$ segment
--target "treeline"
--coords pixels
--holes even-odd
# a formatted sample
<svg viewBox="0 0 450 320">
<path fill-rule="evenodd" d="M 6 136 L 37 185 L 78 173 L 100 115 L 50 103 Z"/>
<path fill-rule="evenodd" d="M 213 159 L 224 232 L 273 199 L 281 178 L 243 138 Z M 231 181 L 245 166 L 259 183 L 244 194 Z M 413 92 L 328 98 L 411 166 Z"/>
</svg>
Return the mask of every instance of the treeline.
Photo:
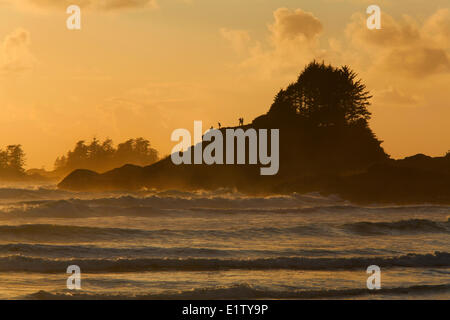
<svg viewBox="0 0 450 320">
<path fill-rule="evenodd" d="M 77 142 L 73 150 L 68 151 L 66 155 L 57 158 L 54 165 L 56 173 L 64 175 L 76 169 L 87 169 L 97 171 L 105 171 L 120 167 L 126 164 L 133 164 L 143 166 L 149 165 L 155 162 L 159 159 L 158 151 L 151 147 L 150 141 L 140 137 L 141 138 L 131 139 L 119 144 L 115 147 L 111 139 L 106 139 L 103 141 L 93 138 L 89 144 L 82 140 Z"/>
<path fill-rule="evenodd" d="M 9 145 L 4 149 L 0 149 L 0 176 L 18 176 L 22 175 L 25 171 L 24 167 L 25 165 L 25 155 L 21 145 Z"/>
</svg>

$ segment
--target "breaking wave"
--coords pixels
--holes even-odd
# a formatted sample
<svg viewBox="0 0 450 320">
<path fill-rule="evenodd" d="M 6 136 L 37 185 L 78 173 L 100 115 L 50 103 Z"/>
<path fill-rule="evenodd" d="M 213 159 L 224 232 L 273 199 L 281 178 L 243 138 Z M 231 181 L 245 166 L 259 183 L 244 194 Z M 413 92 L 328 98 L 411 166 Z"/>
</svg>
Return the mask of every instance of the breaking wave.
<svg viewBox="0 0 450 320">
<path fill-rule="evenodd" d="M 199 257 L 275 257 L 292 257 L 299 256 L 303 257 L 307 256 L 320 257 L 330 256 L 363 255 L 379 255 L 393 252 L 391 251 L 367 248 L 344 250 L 308 249 L 261 250 L 246 250 L 185 247 L 155 247 L 151 246 L 139 247 L 103 247 L 91 245 L 56 245 L 40 244 L 16 243 L 14 244 L 0 244 L 0 256 L 4 256 L 17 255 L 31 257 L 62 258 L 133 258 L 156 257 L 160 258 Z"/>
<path fill-rule="evenodd" d="M 227 300 L 272 299 L 309 299 L 332 298 L 341 298 L 362 296 L 389 295 L 409 295 L 414 294 L 418 295 L 423 294 L 441 292 L 445 293 L 450 291 L 450 284 L 432 285 L 421 285 L 405 287 L 383 288 L 379 290 L 370 291 L 366 289 L 357 288 L 351 289 L 308 290 L 281 291 L 256 288 L 246 284 L 232 285 L 234 286 L 222 287 L 203 288 L 170 293 L 133 295 L 133 296 L 121 294 L 113 295 L 89 293 L 50 292 L 42 290 L 24 297 L 25 299 L 34 300 L 57 300 L 76 299 L 81 300 L 85 299 L 92 300 L 98 299 L 105 300 L 129 299 L 148 300 L 188 300 L 223 299 Z"/>
<path fill-rule="evenodd" d="M 376 235 L 393 234 L 416 233 L 450 233 L 450 218 L 444 222 L 435 221 L 424 219 L 413 219 L 390 222 L 360 222 L 344 225 L 344 228 L 352 232 L 362 235 Z"/>
<path fill-rule="evenodd" d="M 14 255 L 0 258 L 0 271 L 55 273 L 66 269 L 70 265 L 77 265 L 85 272 L 138 272 L 159 270 L 184 271 L 211 271 L 237 269 L 250 270 L 268 270 L 273 269 L 306 270 L 363 269 L 370 265 L 377 265 L 381 267 L 406 267 L 410 268 L 425 267 L 450 267 L 450 253 L 444 252 L 436 252 L 432 254 L 410 254 L 393 257 L 364 257 L 342 258 L 320 258 L 286 257 L 250 259 L 218 259 L 214 258 L 208 259 L 197 258 L 175 259 L 148 258 L 128 259 L 123 258 L 115 259 L 55 259 L 37 258 Z"/>
<path fill-rule="evenodd" d="M 171 212 L 211 214 L 248 214 L 252 213 L 283 214 L 287 213 L 310 214 L 329 214 L 350 213 L 354 214 L 381 213 L 444 213 L 450 211 L 450 206 L 427 205 L 417 206 L 366 207 L 351 205 L 333 198 L 295 195 L 263 197 L 245 197 L 241 196 L 229 197 L 215 195 L 207 197 L 194 196 L 190 197 L 165 195 L 154 195 L 141 197 L 129 195 L 114 196 L 95 198 L 72 198 L 52 200 L 44 199 L 17 202 L 13 204 L 0 206 L 0 216 L 5 217 L 58 217 L 71 218 L 105 216 L 146 216 Z"/>
<path fill-rule="evenodd" d="M 181 237 L 193 238 L 204 237 L 224 239 L 235 238 L 242 238 L 246 239 L 254 237 L 266 237 L 276 235 L 287 235 L 291 234 L 308 235 L 331 235 L 330 231 L 326 232 L 326 228 L 308 225 L 301 225 L 283 228 L 267 227 L 238 229 L 232 230 L 200 229 L 163 229 L 151 230 L 120 228 L 113 228 L 46 224 L 27 224 L 23 225 L 6 225 L 0 226 L 0 240 L 4 240 L 13 242 L 28 241 L 77 241 L 84 242 L 89 241 L 127 239 L 152 239 L 164 237 Z"/>
<path fill-rule="evenodd" d="M 435 221 L 424 219 L 412 219 L 392 222 L 358 222 L 341 225 L 319 224 L 303 224 L 281 227 L 272 227 L 266 226 L 258 227 L 226 229 L 159 229 L 149 230 L 130 228 L 119 228 L 48 224 L 0 225 L 0 240 L 16 243 L 25 242 L 53 242 L 57 241 L 70 242 L 83 242 L 110 240 L 155 239 L 178 237 L 189 238 L 233 239 L 248 239 L 274 237 L 310 236 L 331 237 L 343 231 L 365 236 L 426 233 L 450 233 L 450 218 L 446 221 Z"/>
<path fill-rule="evenodd" d="M 141 237 L 149 235 L 143 230 L 137 229 L 115 228 L 105 228 L 81 226 L 60 225 L 48 224 L 27 224 L 23 225 L 8 225 L 0 226 L 0 239 L 5 240 L 12 240 L 19 241 L 23 239 L 31 241 L 57 240 L 70 240 L 71 238 L 80 240 L 105 240 L 117 237 L 125 238 L 128 237 Z"/>
</svg>

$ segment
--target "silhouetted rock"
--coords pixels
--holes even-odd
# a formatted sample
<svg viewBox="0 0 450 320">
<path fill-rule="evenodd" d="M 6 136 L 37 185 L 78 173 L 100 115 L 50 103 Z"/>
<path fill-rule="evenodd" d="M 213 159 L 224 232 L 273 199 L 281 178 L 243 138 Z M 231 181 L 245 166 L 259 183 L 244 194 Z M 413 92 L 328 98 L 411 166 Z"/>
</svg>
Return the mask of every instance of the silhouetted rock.
<svg viewBox="0 0 450 320">
<path fill-rule="evenodd" d="M 76 170 L 59 183 L 59 188 L 73 190 L 137 190 L 145 188 L 191 190 L 196 189 L 234 188 L 245 193 L 263 193 L 320 192 L 326 194 L 337 194 L 352 201 L 369 203 L 373 202 L 414 203 L 423 202 L 450 203 L 450 156 L 436 158 L 420 155 L 394 161 L 385 153 L 379 141 L 368 126 L 369 113 L 366 108 L 370 97 L 361 83 L 347 67 L 335 68 L 314 63 L 306 68 L 297 82 L 278 93 L 272 106 L 267 114 L 257 117 L 251 124 L 234 128 L 249 129 L 280 129 L 280 165 L 278 174 L 271 176 L 260 176 L 260 165 L 174 165 L 169 157 L 149 166 L 143 167 L 129 165 L 100 174 L 85 170 Z M 334 92 L 334 85 L 353 94 L 349 95 Z M 203 141 L 203 148 L 209 143 Z M 225 135 L 225 127 L 220 131 Z"/>
</svg>

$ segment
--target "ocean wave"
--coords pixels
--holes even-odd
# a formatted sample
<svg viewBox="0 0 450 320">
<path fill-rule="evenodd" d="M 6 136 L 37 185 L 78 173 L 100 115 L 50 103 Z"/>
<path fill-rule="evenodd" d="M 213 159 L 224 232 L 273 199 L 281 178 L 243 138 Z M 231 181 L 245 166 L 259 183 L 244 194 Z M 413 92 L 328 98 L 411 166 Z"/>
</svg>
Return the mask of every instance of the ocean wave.
<svg viewBox="0 0 450 320">
<path fill-rule="evenodd" d="M 102 197 L 116 197 L 129 194 L 131 193 L 128 193 L 112 191 L 104 192 L 78 192 L 62 190 L 57 188 L 56 185 L 38 185 L 34 184 L 26 187 L 20 186 L 21 187 L 16 186 L 0 187 L 0 201 L 4 202 L 19 201 L 57 200 L 72 199 L 83 199 L 87 200 Z M 154 192 L 138 193 L 134 192 L 135 196 L 154 194 Z"/>
<path fill-rule="evenodd" d="M 35 241 L 46 241 L 50 240 L 63 241 L 76 240 L 80 241 L 97 240 L 106 240 L 114 238 L 132 238 L 148 236 L 146 231 L 138 229 L 114 228 L 108 228 L 81 226 L 62 225 L 50 224 L 26 224 L 24 225 L 4 225 L 0 226 L 0 239 L 3 240 L 18 241 L 22 240 Z"/>
<path fill-rule="evenodd" d="M 285 214 L 283 213 L 315 214 L 352 213 L 356 214 L 377 213 L 381 214 L 386 213 L 406 213 L 410 214 L 419 213 L 448 213 L 450 210 L 450 206 L 442 205 L 424 205 L 414 206 L 410 205 L 402 206 L 374 206 L 370 207 L 347 204 L 336 204 L 325 203 L 317 205 L 313 205 L 270 207 L 271 206 L 265 207 L 261 206 L 257 207 L 197 207 L 191 206 L 189 210 L 198 212 L 219 213 L 227 214 L 240 213 L 274 213 Z"/>
<path fill-rule="evenodd" d="M 408 219 L 410 220 L 405 220 L 390 222 L 361 222 L 346 224 L 342 227 L 347 230 L 360 235 L 375 235 L 398 234 L 421 233 L 450 233 L 450 218 L 446 221 L 435 221 L 424 219 Z"/>
<path fill-rule="evenodd" d="M 42 290 L 24 297 L 24 299 L 35 300 L 68 300 L 72 299 L 83 300 L 115 300 L 119 299 L 156 300 L 203 300 L 208 299 L 212 300 L 217 299 L 233 300 L 256 299 L 312 299 L 335 298 L 345 298 L 361 296 L 400 295 L 439 293 L 450 291 L 450 284 L 430 285 L 420 285 L 404 287 L 383 288 L 379 290 L 371 290 L 360 288 L 337 289 L 321 290 L 298 290 L 286 291 L 257 288 L 244 283 L 230 286 L 193 289 L 184 291 L 153 294 L 130 295 L 120 294 L 113 295 L 92 293 L 54 292 L 50 292 Z"/>
<path fill-rule="evenodd" d="M 52 188 L 35 187 L 31 188 L 16 188 L 0 187 L 0 200 L 12 200 L 35 199 L 48 199 L 66 197 L 70 194 L 69 192 Z"/>
<path fill-rule="evenodd" d="M 92 200 L 68 199 L 70 200 L 41 200 L 21 202 L 5 205 L 0 208 L 0 215 L 5 218 L 29 218 L 33 217 L 62 218 L 79 218 L 90 217 L 113 216 L 132 216 L 147 215 L 153 212 L 152 207 L 130 207 L 98 206 L 91 204 Z"/>
<path fill-rule="evenodd" d="M 214 257 L 233 256 L 234 250 L 226 250 L 206 248 L 172 247 L 173 248 L 157 247 L 131 247 L 125 248 L 107 247 L 103 247 L 88 245 L 57 245 L 37 244 L 18 243 L 14 244 L 4 244 L 0 245 L 0 256 L 11 255 L 11 254 L 30 257 L 73 258 L 121 258 L 150 257 Z M 241 254 L 248 254 L 252 251 L 249 250 Z M 237 253 L 241 253 L 239 250 Z"/>
<path fill-rule="evenodd" d="M 384 250 L 368 248 L 341 250 L 311 249 L 258 250 L 246 250 L 184 247 L 156 247 L 152 246 L 140 247 L 103 247 L 91 245 L 57 245 L 41 244 L 19 243 L 12 243 L 8 244 L 0 244 L 0 256 L 4 256 L 17 255 L 31 257 L 56 258 L 143 258 L 148 257 L 169 258 L 190 257 L 194 258 L 203 257 L 211 258 L 218 257 L 278 257 L 315 257 L 338 256 L 346 256 L 358 254 L 369 255 L 379 255 L 393 252 Z"/>
<path fill-rule="evenodd" d="M 289 197 L 251 198 L 199 198 L 191 199 L 172 197 L 162 197 L 155 196 L 139 198 L 128 195 L 114 198 L 83 199 L 39 200 L 11 203 L 0 207 L 0 216 L 5 218 L 24 217 L 58 217 L 70 218 L 116 216 L 149 216 L 157 214 L 176 213 L 224 214 L 237 213 L 290 213 L 311 212 L 315 209 L 299 207 L 303 204 Z"/>
<path fill-rule="evenodd" d="M 184 271 L 212 271 L 238 269 L 249 270 L 268 270 L 273 269 L 306 270 L 364 269 L 371 265 L 377 265 L 382 268 L 391 267 L 419 268 L 424 267 L 450 267 L 450 253 L 442 252 L 436 252 L 432 254 L 410 254 L 393 257 L 364 257 L 342 258 L 315 258 L 293 257 L 247 259 L 218 259 L 214 258 L 208 259 L 198 258 L 174 259 L 148 258 L 128 259 L 124 258 L 112 259 L 55 259 L 37 258 L 14 255 L 0 258 L 0 272 L 29 272 L 52 273 L 62 272 L 70 265 L 78 265 L 82 271 L 95 273 L 104 272 L 138 272 L 159 270 Z"/>
<path fill-rule="evenodd" d="M 163 237 L 178 237 L 198 239 L 204 237 L 222 239 L 236 238 L 243 239 L 248 239 L 258 237 L 270 237 L 276 235 L 280 235 L 291 236 L 292 234 L 305 235 L 316 235 L 331 236 L 333 232 L 323 227 L 308 225 L 301 225 L 283 228 L 269 227 L 260 227 L 228 230 L 206 229 L 161 229 L 151 230 L 120 228 L 113 228 L 80 226 L 49 224 L 26 224 L 24 225 L 6 225 L 0 226 L 0 240 L 12 242 L 26 241 L 81 241 L 79 242 L 106 240 L 147 239 L 159 239 Z"/>
<path fill-rule="evenodd" d="M 148 230 L 144 229 L 128 228 L 99 227 L 51 224 L 0 225 L 0 241 L 17 243 L 26 242 L 90 242 L 112 240 L 110 241 L 139 240 L 147 240 L 169 238 L 200 239 L 215 239 L 219 240 L 230 239 L 265 239 L 273 237 L 291 237 L 295 236 L 332 237 L 342 235 L 342 230 L 363 236 L 426 233 L 450 233 L 450 218 L 447 222 L 422 219 L 413 219 L 391 222 L 357 222 L 343 225 L 321 224 L 300 224 L 289 226 L 269 227 L 269 226 L 220 229 L 156 229 Z"/>
<path fill-rule="evenodd" d="M 187 196 L 187 192 L 167 193 L 127 193 L 123 194 L 117 193 L 69 193 L 65 191 L 61 191 L 60 197 L 51 197 L 51 193 L 57 193 L 60 191 L 51 191 L 48 198 L 34 197 L 30 194 L 36 191 L 23 190 L 25 196 L 16 199 L 32 199 L 32 201 L 50 201 L 66 200 L 75 203 L 83 203 L 89 205 L 140 206 L 142 205 L 168 208 L 179 207 L 186 207 L 190 204 L 201 207 L 222 208 L 231 208 L 236 207 L 241 208 L 262 207 L 278 207 L 282 206 L 289 207 L 294 207 L 302 205 L 310 205 L 317 204 L 332 205 L 345 202 L 338 200 L 332 197 L 321 197 L 317 196 L 292 194 L 288 195 L 254 196 L 247 196 L 240 194 L 191 193 Z M 13 195 L 11 195 L 10 199 L 14 199 Z M 0 187 L 0 196 L 2 190 Z M 62 195 L 66 196 L 61 199 Z"/>
<path fill-rule="evenodd" d="M 5 218 L 12 217 L 60 217 L 71 218 L 105 216 L 147 216 L 157 214 L 163 214 L 168 212 L 210 214 L 249 214 L 253 213 L 262 214 L 334 214 L 345 213 L 360 214 L 393 213 L 449 213 L 450 206 L 428 205 L 412 206 L 367 207 L 353 205 L 331 198 L 294 195 L 261 197 L 246 197 L 242 196 L 228 197 L 215 195 L 208 197 L 204 195 L 188 197 L 182 196 L 175 196 L 171 193 L 163 196 L 159 195 L 144 196 L 130 195 L 120 195 L 104 197 L 90 198 L 86 195 L 82 198 L 47 200 L 20 201 L 6 205 L 0 206 L 0 216 Z M 28 199 L 34 199 L 31 195 Z M 91 193 L 91 197 L 96 195 Z"/>
</svg>

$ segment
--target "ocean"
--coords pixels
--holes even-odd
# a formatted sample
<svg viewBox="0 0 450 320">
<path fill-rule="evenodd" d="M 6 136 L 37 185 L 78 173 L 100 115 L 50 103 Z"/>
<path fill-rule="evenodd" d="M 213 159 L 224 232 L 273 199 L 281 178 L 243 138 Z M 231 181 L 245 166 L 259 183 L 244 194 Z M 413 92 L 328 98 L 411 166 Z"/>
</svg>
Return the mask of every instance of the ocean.
<svg viewBox="0 0 450 320">
<path fill-rule="evenodd" d="M 247 196 L 232 190 L 220 190 L 212 192 L 146 191 L 130 193 L 113 192 L 99 193 L 61 191 L 53 186 L 0 186 L 0 299 L 450 299 L 450 205 L 356 205 L 334 196 L 325 197 L 318 194 L 258 196 Z M 67 267 L 75 264 L 81 269 L 81 290 L 67 289 Z M 381 290 L 367 289 L 367 268 L 375 264 L 381 269 Z"/>
</svg>

